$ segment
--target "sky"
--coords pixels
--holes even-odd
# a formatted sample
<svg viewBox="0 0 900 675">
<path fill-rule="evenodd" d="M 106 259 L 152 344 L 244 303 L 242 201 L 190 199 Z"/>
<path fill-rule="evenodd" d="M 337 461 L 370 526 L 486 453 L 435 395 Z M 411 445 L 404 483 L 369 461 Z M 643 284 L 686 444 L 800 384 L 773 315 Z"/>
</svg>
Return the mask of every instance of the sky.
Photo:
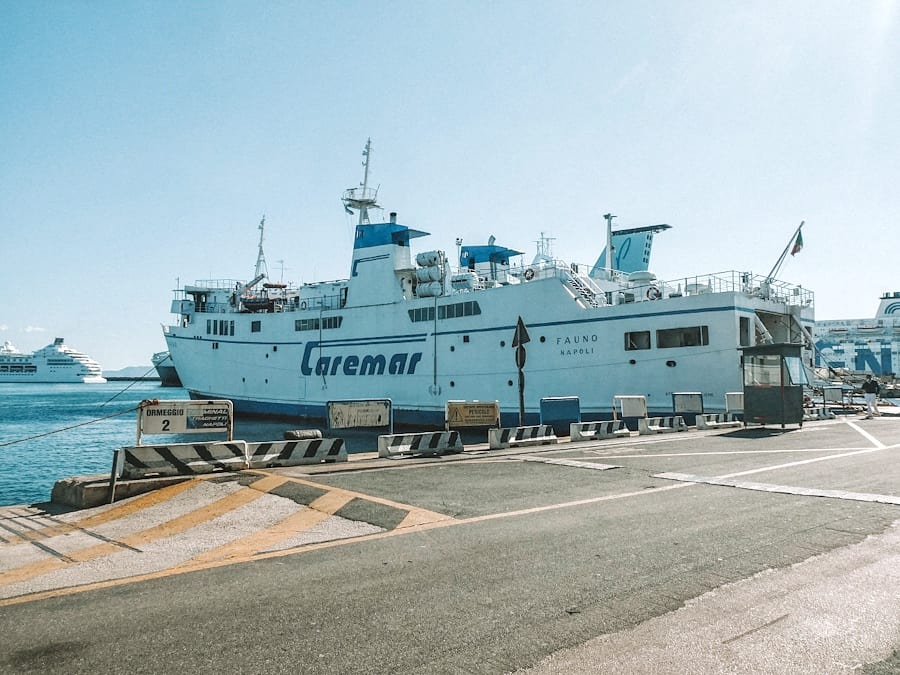
<svg viewBox="0 0 900 675">
<path fill-rule="evenodd" d="M 900 247 L 900 3 L 891 0 L 489 1 L 135 1 L 0 0 L 0 286 L 0 337 L 29 352 L 60 337 L 110 370 L 149 364 L 151 353 L 166 349 L 161 326 L 170 323 L 173 289 L 200 279 L 251 279 L 256 261 L 260 219 L 265 215 L 265 254 L 271 279 L 304 282 L 348 277 L 354 220 L 343 211 L 339 196 L 362 181 L 361 149 L 372 138 L 371 178 L 386 212 L 397 211 L 399 222 L 432 234 L 414 249 L 455 251 L 455 239 L 476 245 L 495 235 L 498 243 L 534 255 L 541 232 L 553 239 L 553 255 L 569 262 L 594 264 L 605 243 L 604 213 L 614 213 L 616 227 L 670 223 L 655 240 L 651 267 L 663 280 L 730 270 L 768 274 L 802 220 L 804 249 L 784 262 L 778 278 L 814 290 L 817 319 L 873 317 L 882 292 L 900 290 L 896 264 Z"/>
</svg>

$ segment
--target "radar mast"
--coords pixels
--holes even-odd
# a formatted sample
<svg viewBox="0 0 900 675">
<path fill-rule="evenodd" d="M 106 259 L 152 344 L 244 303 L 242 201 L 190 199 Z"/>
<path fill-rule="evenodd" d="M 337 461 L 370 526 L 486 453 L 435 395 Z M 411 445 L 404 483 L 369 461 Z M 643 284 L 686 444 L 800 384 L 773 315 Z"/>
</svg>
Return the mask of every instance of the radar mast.
<svg viewBox="0 0 900 675">
<path fill-rule="evenodd" d="M 359 225 L 370 224 L 368 212 L 369 208 L 380 208 L 377 202 L 377 188 L 373 189 L 368 187 L 369 165 L 372 149 L 370 137 L 362 154 L 364 159 L 362 164 L 364 168 L 364 179 L 359 187 L 347 189 L 342 198 L 347 213 L 352 214 L 354 209 L 359 212 Z"/>
<path fill-rule="evenodd" d="M 258 279 L 268 277 L 267 266 L 265 259 L 263 248 L 264 232 L 265 215 L 263 215 L 258 227 L 260 234 L 259 233 L 258 256 L 255 269 L 255 277 Z"/>
</svg>

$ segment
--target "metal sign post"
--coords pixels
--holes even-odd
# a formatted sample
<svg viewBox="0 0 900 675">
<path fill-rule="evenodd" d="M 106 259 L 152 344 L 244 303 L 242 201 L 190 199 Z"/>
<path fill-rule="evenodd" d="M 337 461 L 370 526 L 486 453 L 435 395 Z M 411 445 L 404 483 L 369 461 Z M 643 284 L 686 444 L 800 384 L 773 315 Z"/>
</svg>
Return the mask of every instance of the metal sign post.
<svg viewBox="0 0 900 675">
<path fill-rule="evenodd" d="M 229 441 L 233 441 L 233 403 L 229 400 L 163 401 L 153 399 L 142 401 L 138 407 L 137 434 L 136 445 L 140 446 L 142 434 L 167 434 L 227 432 Z"/>
<path fill-rule="evenodd" d="M 531 340 L 521 315 L 518 319 L 512 343 L 512 347 L 516 350 L 516 363 L 518 371 L 519 395 L 519 426 L 524 425 L 525 411 L 524 396 L 525 382 L 524 367 L 526 360 L 526 353 L 524 345 Z"/>
</svg>

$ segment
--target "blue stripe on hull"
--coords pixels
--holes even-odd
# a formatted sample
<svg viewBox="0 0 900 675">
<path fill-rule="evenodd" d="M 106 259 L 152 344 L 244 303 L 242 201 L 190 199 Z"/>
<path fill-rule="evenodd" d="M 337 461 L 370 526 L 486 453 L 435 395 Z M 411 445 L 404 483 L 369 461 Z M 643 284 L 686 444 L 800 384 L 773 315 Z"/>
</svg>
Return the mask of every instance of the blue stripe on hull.
<svg viewBox="0 0 900 675">
<path fill-rule="evenodd" d="M 230 399 L 233 403 L 235 414 L 244 417 L 268 417 L 289 420 L 309 420 L 324 421 L 326 417 L 326 406 L 317 404 L 299 403 L 281 403 L 234 399 Z M 399 409 L 394 408 L 394 425 L 429 428 L 445 428 L 444 411 L 430 411 Z M 519 427 L 519 412 L 501 412 L 500 427 Z M 581 417 L 581 422 L 606 421 L 613 419 L 612 412 L 584 413 Z M 220 395 L 189 391 L 190 398 L 196 400 L 229 398 Z M 526 412 L 523 425 L 536 425 L 541 423 L 540 412 Z M 671 409 L 648 410 L 648 416 L 668 416 L 673 414 Z M 705 412 L 723 412 L 710 409 Z M 568 433 L 567 427 L 563 433 Z"/>
</svg>

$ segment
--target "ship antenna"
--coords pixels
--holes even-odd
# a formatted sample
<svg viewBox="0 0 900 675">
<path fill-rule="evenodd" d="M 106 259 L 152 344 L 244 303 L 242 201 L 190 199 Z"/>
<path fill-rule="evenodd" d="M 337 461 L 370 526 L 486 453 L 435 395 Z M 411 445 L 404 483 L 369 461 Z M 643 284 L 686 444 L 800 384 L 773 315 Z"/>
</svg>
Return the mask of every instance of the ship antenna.
<svg viewBox="0 0 900 675">
<path fill-rule="evenodd" d="M 346 212 L 352 214 L 353 209 L 360 211 L 358 225 L 369 224 L 368 209 L 373 208 L 380 208 L 377 202 L 377 188 L 373 190 L 368 187 L 369 167 L 372 149 L 370 137 L 362 154 L 364 159 L 362 164 L 364 168 L 364 179 L 359 187 L 346 190 L 342 199 Z"/>
<path fill-rule="evenodd" d="M 266 277 L 268 276 L 267 267 L 264 254 L 263 247 L 264 233 L 265 215 L 263 215 L 258 227 L 260 234 L 259 233 L 258 256 L 255 271 L 255 277 L 260 278 L 261 276 Z"/>
</svg>

